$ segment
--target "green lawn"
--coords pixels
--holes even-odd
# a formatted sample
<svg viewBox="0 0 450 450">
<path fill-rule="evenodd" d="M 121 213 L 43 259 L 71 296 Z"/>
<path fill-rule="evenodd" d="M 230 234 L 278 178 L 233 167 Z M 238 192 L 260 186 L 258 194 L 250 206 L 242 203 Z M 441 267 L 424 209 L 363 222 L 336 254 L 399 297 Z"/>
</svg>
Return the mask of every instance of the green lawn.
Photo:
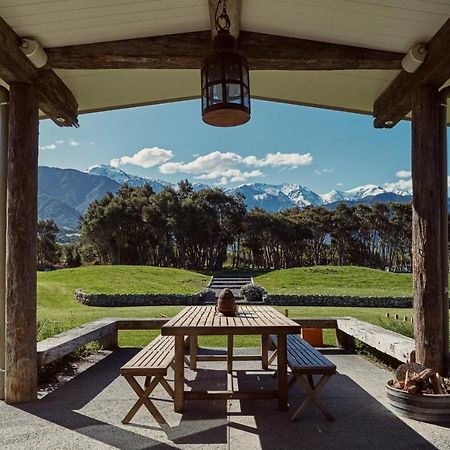
<svg viewBox="0 0 450 450">
<path fill-rule="evenodd" d="M 183 307 L 131 307 L 117 308 L 89 307 L 76 302 L 74 298 L 74 290 L 79 287 L 88 292 L 119 293 L 195 293 L 208 284 L 209 276 L 182 270 L 148 267 L 122 266 L 93 266 L 74 269 L 68 269 L 38 274 L 38 319 L 56 321 L 60 328 L 67 329 L 104 317 L 172 317 Z M 380 295 L 381 289 L 387 290 L 391 281 L 393 285 L 392 289 L 399 295 L 408 295 L 410 276 L 390 274 L 366 269 L 346 267 L 342 268 L 293 269 L 261 275 L 255 281 L 264 285 L 269 291 L 321 293 L 345 293 L 363 295 L 376 291 Z M 289 307 L 289 316 L 294 317 L 313 317 L 352 316 L 377 324 L 387 313 L 411 317 L 411 310 L 403 309 L 370 308 L 316 307 Z M 159 332 L 155 331 L 121 331 L 120 336 L 120 346 L 143 346 Z M 200 340 L 200 345 L 217 346 L 225 346 L 225 340 L 220 337 L 206 337 Z M 254 346 L 258 344 L 258 337 L 247 336 L 236 338 L 236 346 Z M 334 342 L 333 331 L 325 334 L 327 344 Z M 344 281 L 339 281 L 339 271 Z M 279 310 L 284 312 L 285 307 L 278 307 Z M 301 288 L 307 282 L 307 289 Z M 282 280 L 277 284 L 276 277 Z M 404 283 L 403 292 L 400 284 Z M 271 289 L 270 285 L 278 287 Z M 330 271 L 326 277 L 326 270 Z"/>
<path fill-rule="evenodd" d="M 254 277 L 255 283 L 262 285 L 269 293 L 284 294 L 312 294 L 335 295 L 366 296 L 412 296 L 412 274 L 389 273 L 379 270 L 359 267 L 315 266 L 313 267 L 297 268 L 273 271 Z"/>
<path fill-rule="evenodd" d="M 155 310 L 147 307 L 105 308 L 89 307 L 76 302 L 74 295 L 75 289 L 80 288 L 85 292 L 96 293 L 168 293 L 191 294 L 199 291 L 207 285 L 209 277 L 198 273 L 176 269 L 151 267 L 127 266 L 92 266 L 73 269 L 67 269 L 50 272 L 38 272 L 38 319 L 42 321 L 46 319 L 59 321 L 63 328 L 78 326 L 90 321 L 105 317 L 148 317 L 173 316 L 180 308 L 174 307 L 160 307 Z"/>
</svg>

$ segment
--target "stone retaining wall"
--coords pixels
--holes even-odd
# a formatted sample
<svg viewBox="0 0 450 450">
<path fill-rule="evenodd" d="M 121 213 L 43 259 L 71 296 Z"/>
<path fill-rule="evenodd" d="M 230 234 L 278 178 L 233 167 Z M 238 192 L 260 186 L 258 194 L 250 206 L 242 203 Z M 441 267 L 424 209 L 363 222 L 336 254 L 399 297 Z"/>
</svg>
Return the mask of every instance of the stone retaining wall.
<svg viewBox="0 0 450 450">
<path fill-rule="evenodd" d="M 75 295 L 77 301 L 88 306 L 107 307 L 149 306 L 175 306 L 198 305 L 204 303 L 198 294 L 189 295 L 173 294 L 95 294 L 97 293 L 89 294 L 85 293 L 80 290 L 76 290 Z"/>
<path fill-rule="evenodd" d="M 290 306 L 325 306 L 348 307 L 375 307 L 398 308 L 412 308 L 412 297 L 368 297 L 346 296 L 312 295 L 283 295 L 269 294 L 264 298 L 264 303 L 269 305 Z M 88 306 L 109 307 L 144 306 L 175 306 L 200 305 L 206 303 L 199 294 L 185 295 L 173 294 L 89 294 L 76 290 L 75 295 L 77 301 Z M 244 305 L 246 301 L 237 303 Z M 207 304 L 213 304 L 211 301 Z"/>
<path fill-rule="evenodd" d="M 369 297 L 347 296 L 312 295 L 283 295 L 269 294 L 264 300 L 265 304 L 284 306 L 325 306 L 348 307 L 375 307 L 398 308 L 412 308 L 412 297 Z"/>
</svg>

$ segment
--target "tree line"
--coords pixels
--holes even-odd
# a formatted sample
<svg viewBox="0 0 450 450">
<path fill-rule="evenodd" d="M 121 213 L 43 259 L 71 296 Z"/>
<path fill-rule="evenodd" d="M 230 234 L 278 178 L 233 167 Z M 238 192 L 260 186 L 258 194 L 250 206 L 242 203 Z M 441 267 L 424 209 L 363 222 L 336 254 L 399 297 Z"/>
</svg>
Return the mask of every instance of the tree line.
<svg viewBox="0 0 450 450">
<path fill-rule="evenodd" d="M 38 236 L 38 262 L 41 266 L 59 261 L 67 267 L 84 263 L 150 265 L 202 270 L 221 270 L 226 264 L 235 268 L 274 269 L 323 264 L 356 265 L 393 270 L 411 270 L 411 204 L 384 204 L 349 206 L 340 203 L 333 212 L 322 207 L 295 208 L 279 212 L 270 212 L 260 209 L 247 210 L 242 196 L 230 196 L 218 187 L 195 191 L 189 181 L 181 181 L 176 190 L 169 187 L 156 194 L 149 185 L 138 187 L 122 186 L 116 194 L 111 193 L 91 203 L 80 222 L 80 240 L 76 244 L 60 246 L 56 244 L 57 226 L 51 221 L 40 221 Z"/>
</svg>

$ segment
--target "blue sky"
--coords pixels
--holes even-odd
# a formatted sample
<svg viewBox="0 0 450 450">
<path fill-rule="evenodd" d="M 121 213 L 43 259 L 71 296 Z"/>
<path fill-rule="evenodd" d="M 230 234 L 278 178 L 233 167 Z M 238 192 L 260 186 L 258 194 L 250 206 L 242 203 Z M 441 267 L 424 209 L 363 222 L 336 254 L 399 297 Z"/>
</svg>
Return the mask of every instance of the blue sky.
<svg viewBox="0 0 450 450">
<path fill-rule="evenodd" d="M 234 128 L 218 128 L 207 126 L 201 121 L 200 100 L 182 102 L 91 114 L 80 115 L 80 129 L 60 128 L 47 120 L 40 124 L 40 165 L 83 170 L 93 165 L 110 162 L 129 173 L 176 182 L 184 177 L 193 181 L 231 186 L 245 182 L 284 183 L 297 183 L 308 187 L 319 194 L 335 189 L 347 190 L 364 184 L 400 183 L 400 187 L 409 186 L 410 156 L 410 123 L 404 121 L 391 130 L 374 130 L 370 116 L 324 110 L 272 102 L 252 100 L 252 118 L 248 124 Z"/>
</svg>

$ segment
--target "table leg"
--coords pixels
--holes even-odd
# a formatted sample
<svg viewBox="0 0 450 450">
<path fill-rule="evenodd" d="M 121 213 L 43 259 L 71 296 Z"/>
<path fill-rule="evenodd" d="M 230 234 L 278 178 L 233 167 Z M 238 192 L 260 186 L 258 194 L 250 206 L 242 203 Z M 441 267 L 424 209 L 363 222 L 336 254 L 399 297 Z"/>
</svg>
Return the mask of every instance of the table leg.
<svg viewBox="0 0 450 450">
<path fill-rule="evenodd" d="M 190 346 L 190 369 L 192 370 L 196 370 L 197 366 L 197 361 L 198 341 L 198 337 L 195 335 L 191 335 L 190 338 L 189 342 Z"/>
<path fill-rule="evenodd" d="M 227 371 L 228 373 L 232 373 L 233 369 L 233 335 L 228 335 L 227 338 Z"/>
<path fill-rule="evenodd" d="M 184 336 L 175 336 L 175 351 L 174 370 L 175 374 L 174 381 L 174 410 L 179 413 L 183 412 L 184 406 Z"/>
<path fill-rule="evenodd" d="M 287 362 L 287 338 L 286 334 L 278 334 L 277 339 L 277 358 L 278 380 L 278 387 L 279 409 L 282 410 L 286 410 L 288 407 L 288 385 Z"/>
<path fill-rule="evenodd" d="M 268 353 L 269 349 L 269 336 L 267 335 L 262 335 L 261 338 L 261 352 L 262 368 L 263 370 L 267 370 L 269 365 L 268 362 L 269 357 Z"/>
</svg>

